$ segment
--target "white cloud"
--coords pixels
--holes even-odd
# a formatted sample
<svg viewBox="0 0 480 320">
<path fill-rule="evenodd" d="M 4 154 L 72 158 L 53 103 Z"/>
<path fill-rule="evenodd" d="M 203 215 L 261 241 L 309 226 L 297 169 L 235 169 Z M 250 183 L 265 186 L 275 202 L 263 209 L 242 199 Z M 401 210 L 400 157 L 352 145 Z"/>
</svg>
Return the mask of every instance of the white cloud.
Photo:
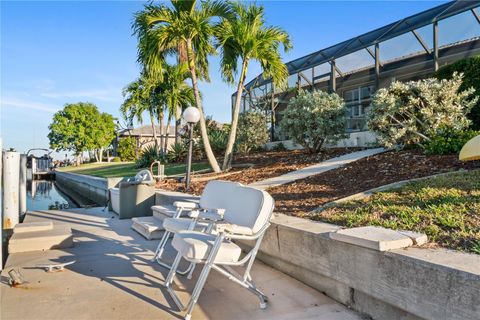
<svg viewBox="0 0 480 320">
<path fill-rule="evenodd" d="M 55 105 L 47 104 L 39 102 L 31 101 L 15 98 L 2 98 L 0 102 L 1 107 L 10 107 L 17 108 L 30 109 L 44 111 L 50 113 L 54 113 L 60 109 L 60 107 Z"/>
</svg>

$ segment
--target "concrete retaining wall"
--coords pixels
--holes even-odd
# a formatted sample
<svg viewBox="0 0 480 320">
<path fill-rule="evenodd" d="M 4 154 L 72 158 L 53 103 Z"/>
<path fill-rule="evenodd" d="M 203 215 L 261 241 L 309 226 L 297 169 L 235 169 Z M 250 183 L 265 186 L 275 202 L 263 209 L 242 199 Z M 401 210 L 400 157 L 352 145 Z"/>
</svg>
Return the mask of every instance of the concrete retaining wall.
<svg viewBox="0 0 480 320">
<path fill-rule="evenodd" d="M 93 201 L 101 206 L 106 205 L 108 198 L 108 189 L 117 186 L 119 182 L 125 178 L 102 178 L 79 174 L 56 171 L 56 182 L 63 188 L 70 189 L 88 199 Z"/>
<path fill-rule="evenodd" d="M 329 233 L 338 230 L 338 226 L 277 214 L 263 241 L 259 255 L 260 259 L 275 268 L 323 292 L 338 301 L 370 316 L 374 319 L 414 319 L 457 320 L 480 319 L 480 256 L 441 249 L 409 248 L 382 252 L 330 239 Z"/>
</svg>

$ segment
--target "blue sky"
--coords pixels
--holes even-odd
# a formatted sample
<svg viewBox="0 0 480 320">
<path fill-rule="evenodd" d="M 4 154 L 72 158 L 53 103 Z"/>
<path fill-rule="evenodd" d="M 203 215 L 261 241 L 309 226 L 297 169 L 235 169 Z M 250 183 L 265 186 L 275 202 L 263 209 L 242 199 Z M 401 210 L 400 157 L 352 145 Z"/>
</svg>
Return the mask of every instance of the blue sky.
<svg viewBox="0 0 480 320">
<path fill-rule="evenodd" d="M 144 1 L 1 1 L 1 81 L 0 85 L 1 119 L 1 132 L 4 148 L 12 147 L 23 152 L 32 147 L 48 147 L 48 128 L 52 115 L 66 103 L 89 101 L 95 103 L 100 110 L 121 117 L 118 110 L 122 100 L 121 90 L 129 82 L 136 78 L 139 69 L 136 63 L 136 40 L 131 34 L 132 13 L 141 9 Z M 283 57 L 287 61 L 331 45 L 440 4 L 445 1 L 270 1 L 260 2 L 266 7 L 267 20 L 269 24 L 281 26 L 290 34 L 294 45 L 293 49 Z M 228 121 L 230 117 L 230 97 L 235 88 L 222 82 L 219 75 L 218 58 L 212 56 L 210 71 L 212 82 L 201 84 L 206 113 L 218 121 Z M 260 72 L 257 64 L 250 65 L 248 81 Z"/>
</svg>

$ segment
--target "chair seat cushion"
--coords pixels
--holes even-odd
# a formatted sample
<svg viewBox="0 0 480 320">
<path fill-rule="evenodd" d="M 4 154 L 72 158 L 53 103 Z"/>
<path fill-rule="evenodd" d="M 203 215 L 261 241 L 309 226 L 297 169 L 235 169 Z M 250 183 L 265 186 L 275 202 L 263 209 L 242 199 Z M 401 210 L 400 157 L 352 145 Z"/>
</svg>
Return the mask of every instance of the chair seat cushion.
<svg viewBox="0 0 480 320">
<path fill-rule="evenodd" d="M 192 221 L 192 219 L 188 218 L 165 218 L 163 221 L 163 228 L 167 231 L 175 233 L 182 231 L 187 231 L 189 228 Z M 195 230 L 203 231 L 208 225 L 207 223 L 199 222 L 197 222 L 194 229 Z"/>
<path fill-rule="evenodd" d="M 192 260 L 206 260 L 215 242 L 216 236 L 195 231 L 182 231 L 175 234 L 171 245 L 185 258 Z M 241 248 L 232 242 L 225 240 L 222 244 L 216 256 L 215 263 L 222 263 L 236 262 L 239 260 L 241 253 Z"/>
</svg>

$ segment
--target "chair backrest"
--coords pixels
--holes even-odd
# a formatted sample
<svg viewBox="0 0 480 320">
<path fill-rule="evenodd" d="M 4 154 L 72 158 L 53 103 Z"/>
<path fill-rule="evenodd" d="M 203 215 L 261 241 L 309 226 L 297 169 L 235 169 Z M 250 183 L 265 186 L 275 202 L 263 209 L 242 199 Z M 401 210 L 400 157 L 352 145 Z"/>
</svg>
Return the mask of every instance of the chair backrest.
<svg viewBox="0 0 480 320">
<path fill-rule="evenodd" d="M 204 209 L 225 209 L 229 202 L 235 195 L 235 191 L 237 187 L 241 186 L 241 184 L 236 182 L 217 180 L 209 181 L 205 187 L 199 202 L 200 207 Z"/>
<path fill-rule="evenodd" d="M 250 228 L 254 234 L 261 230 L 270 219 L 272 215 L 274 207 L 274 200 L 267 192 L 251 187 L 241 185 L 236 187 L 233 197 L 230 198 L 226 207 L 224 218 L 230 223 L 245 227 Z"/>
</svg>

